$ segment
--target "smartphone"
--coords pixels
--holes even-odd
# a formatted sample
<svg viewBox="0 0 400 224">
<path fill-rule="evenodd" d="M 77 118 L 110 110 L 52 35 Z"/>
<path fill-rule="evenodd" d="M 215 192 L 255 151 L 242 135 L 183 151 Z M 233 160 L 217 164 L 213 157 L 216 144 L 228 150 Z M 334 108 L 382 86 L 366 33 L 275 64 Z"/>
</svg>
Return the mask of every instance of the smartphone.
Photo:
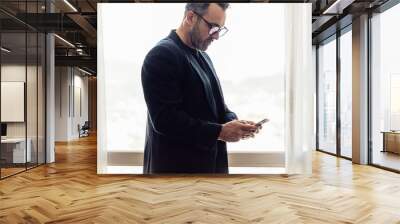
<svg viewBox="0 0 400 224">
<path fill-rule="evenodd" d="M 262 120 L 255 124 L 256 126 L 260 126 L 265 123 L 269 121 L 270 120 L 266 118 Z"/>
</svg>

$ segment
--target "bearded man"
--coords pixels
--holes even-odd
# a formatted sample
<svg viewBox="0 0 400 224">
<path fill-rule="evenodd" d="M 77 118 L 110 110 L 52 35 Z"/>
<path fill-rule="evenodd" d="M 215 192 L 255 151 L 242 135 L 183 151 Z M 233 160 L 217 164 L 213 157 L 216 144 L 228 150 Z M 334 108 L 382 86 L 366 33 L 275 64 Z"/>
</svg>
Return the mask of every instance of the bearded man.
<svg viewBox="0 0 400 224">
<path fill-rule="evenodd" d="M 224 26 L 229 3 L 188 3 L 185 8 L 184 17 L 181 25 L 153 47 L 146 56 L 143 64 L 141 77 L 144 95 L 148 110 L 143 171 L 145 174 L 164 173 L 228 173 L 228 162 L 226 142 L 236 142 L 254 135 L 261 128 L 250 121 L 239 121 L 236 114 L 228 109 L 225 103 L 221 87 L 214 67 L 210 58 L 205 52 L 210 44 L 224 35 L 229 30 Z"/>
</svg>

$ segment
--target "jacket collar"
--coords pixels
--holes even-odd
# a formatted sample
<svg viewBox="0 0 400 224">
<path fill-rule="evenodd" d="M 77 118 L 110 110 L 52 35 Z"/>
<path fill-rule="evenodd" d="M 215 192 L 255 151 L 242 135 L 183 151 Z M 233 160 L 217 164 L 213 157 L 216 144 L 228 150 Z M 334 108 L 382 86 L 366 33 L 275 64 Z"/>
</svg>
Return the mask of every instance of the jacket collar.
<svg viewBox="0 0 400 224">
<path fill-rule="evenodd" d="M 194 49 L 186 45 L 180 38 L 177 34 L 176 31 L 176 29 L 173 29 L 168 36 L 168 38 L 172 39 L 175 43 L 185 50 L 194 54 L 199 55 L 200 53 L 200 51 L 196 49 Z"/>
</svg>

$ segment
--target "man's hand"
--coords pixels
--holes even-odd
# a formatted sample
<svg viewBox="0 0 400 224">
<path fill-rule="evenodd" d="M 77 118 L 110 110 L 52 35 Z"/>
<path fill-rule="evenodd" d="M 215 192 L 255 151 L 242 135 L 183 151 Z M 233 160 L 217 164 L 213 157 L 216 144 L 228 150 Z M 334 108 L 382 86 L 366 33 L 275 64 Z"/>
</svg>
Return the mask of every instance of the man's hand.
<svg viewBox="0 0 400 224">
<path fill-rule="evenodd" d="M 251 137 L 254 138 L 255 134 L 259 133 L 259 129 L 260 130 L 262 129 L 262 125 L 258 125 L 258 127 L 255 122 L 251 121 L 243 120 L 241 120 L 239 121 L 245 124 L 248 124 L 256 126 L 258 128 L 255 131 L 249 134 L 242 137 L 242 139 L 247 139 Z"/>
<path fill-rule="evenodd" d="M 223 124 L 218 140 L 221 140 L 227 142 L 236 142 L 243 138 L 244 137 L 250 135 L 254 135 L 254 134 L 258 129 L 258 127 L 253 124 L 245 123 L 241 121 L 235 120 Z"/>
</svg>

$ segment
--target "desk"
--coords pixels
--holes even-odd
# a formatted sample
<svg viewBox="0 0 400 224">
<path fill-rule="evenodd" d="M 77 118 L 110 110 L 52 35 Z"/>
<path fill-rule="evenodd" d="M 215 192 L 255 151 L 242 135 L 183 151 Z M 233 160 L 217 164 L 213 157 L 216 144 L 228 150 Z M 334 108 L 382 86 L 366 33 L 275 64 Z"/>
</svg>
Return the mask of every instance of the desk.
<svg viewBox="0 0 400 224">
<path fill-rule="evenodd" d="M 383 151 L 381 152 L 390 152 L 400 154 L 400 132 L 385 131 L 380 133 L 383 133 Z"/>
<path fill-rule="evenodd" d="M 1 154 L 2 158 L 6 160 L 6 163 L 22 163 L 31 162 L 31 145 L 32 143 L 30 138 L 27 139 L 28 144 L 26 145 L 28 146 L 26 152 L 25 151 L 25 138 L 7 138 L 5 139 L 1 139 L 2 150 Z M 27 162 L 26 160 L 27 157 Z"/>
</svg>

